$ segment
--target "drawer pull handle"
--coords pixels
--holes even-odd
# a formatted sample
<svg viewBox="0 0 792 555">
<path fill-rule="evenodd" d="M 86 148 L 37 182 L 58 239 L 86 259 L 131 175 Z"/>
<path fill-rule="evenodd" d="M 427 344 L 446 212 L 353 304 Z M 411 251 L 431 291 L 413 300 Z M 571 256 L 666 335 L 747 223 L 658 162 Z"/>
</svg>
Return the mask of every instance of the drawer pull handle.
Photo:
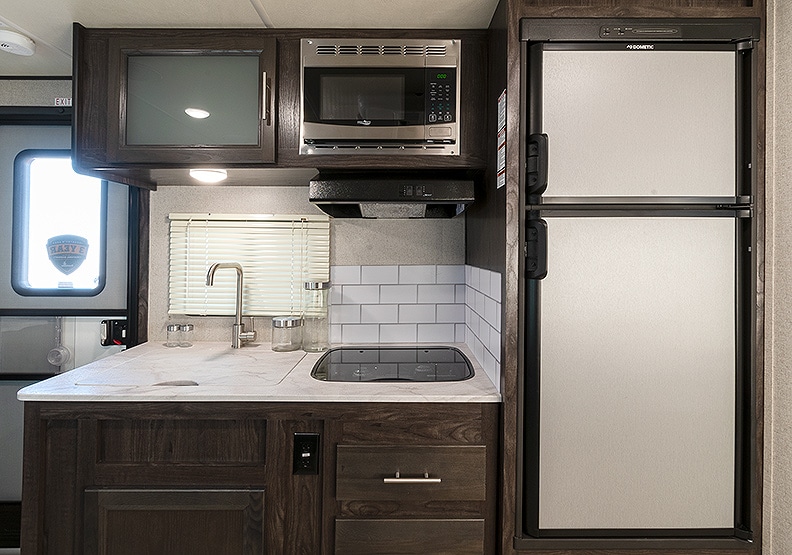
<svg viewBox="0 0 792 555">
<path fill-rule="evenodd" d="M 394 477 L 387 477 L 383 478 L 383 483 L 388 484 L 430 484 L 441 483 L 441 478 L 431 478 L 428 472 L 425 472 L 423 477 L 415 477 L 407 478 L 409 477 L 402 478 L 399 471 L 396 472 Z"/>
</svg>

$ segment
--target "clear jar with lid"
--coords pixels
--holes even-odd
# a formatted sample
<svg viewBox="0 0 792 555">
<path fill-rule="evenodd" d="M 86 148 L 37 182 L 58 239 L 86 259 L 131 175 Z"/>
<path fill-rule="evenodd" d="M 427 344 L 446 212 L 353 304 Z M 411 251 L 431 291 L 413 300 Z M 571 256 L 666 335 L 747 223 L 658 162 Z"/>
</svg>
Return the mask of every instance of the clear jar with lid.
<svg viewBox="0 0 792 555">
<path fill-rule="evenodd" d="M 272 318 L 272 351 L 284 352 L 294 351 L 300 348 L 302 344 L 303 328 L 303 320 L 298 316 L 277 316 Z"/>
<path fill-rule="evenodd" d="M 304 283 L 303 312 L 304 327 L 303 334 L 303 350 L 307 352 L 320 352 L 329 349 L 329 324 L 328 320 L 330 281 L 310 281 Z"/>
<path fill-rule="evenodd" d="M 179 347 L 192 347 L 192 334 L 194 329 L 194 325 L 190 323 L 180 324 Z"/>
<path fill-rule="evenodd" d="M 181 325 L 179 324 L 168 324 L 166 328 L 166 340 L 165 347 L 177 347 L 180 345 Z"/>
</svg>

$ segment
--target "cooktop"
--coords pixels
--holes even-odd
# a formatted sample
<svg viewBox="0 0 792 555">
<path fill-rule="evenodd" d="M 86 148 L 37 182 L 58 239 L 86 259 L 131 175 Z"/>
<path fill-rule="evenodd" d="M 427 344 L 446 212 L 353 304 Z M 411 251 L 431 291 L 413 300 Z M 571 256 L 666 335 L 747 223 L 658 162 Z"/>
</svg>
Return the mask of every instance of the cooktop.
<svg viewBox="0 0 792 555">
<path fill-rule="evenodd" d="M 347 347 L 331 348 L 314 365 L 311 375 L 316 380 L 346 382 L 390 382 L 401 381 L 424 382 L 462 381 L 471 378 L 474 374 L 472 366 L 466 356 L 455 347 Z"/>
</svg>

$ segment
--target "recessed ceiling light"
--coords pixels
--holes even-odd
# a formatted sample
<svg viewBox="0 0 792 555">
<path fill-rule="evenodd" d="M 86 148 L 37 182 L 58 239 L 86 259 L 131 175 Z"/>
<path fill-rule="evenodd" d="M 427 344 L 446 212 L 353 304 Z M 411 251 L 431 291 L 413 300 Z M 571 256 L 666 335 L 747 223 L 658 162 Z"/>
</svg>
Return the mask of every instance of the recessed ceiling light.
<svg viewBox="0 0 792 555">
<path fill-rule="evenodd" d="M 35 52 L 36 46 L 34 41 L 28 37 L 14 31 L 4 29 L 0 31 L 0 51 L 23 56 L 32 56 Z"/>
<path fill-rule="evenodd" d="M 197 169 L 189 169 L 189 175 L 193 178 L 204 183 L 217 183 L 227 179 L 227 171 L 223 169 L 216 169 L 201 168 Z"/>
<path fill-rule="evenodd" d="M 189 107 L 184 110 L 187 115 L 193 118 L 198 119 L 204 119 L 210 117 L 210 112 L 199 108 Z"/>
</svg>

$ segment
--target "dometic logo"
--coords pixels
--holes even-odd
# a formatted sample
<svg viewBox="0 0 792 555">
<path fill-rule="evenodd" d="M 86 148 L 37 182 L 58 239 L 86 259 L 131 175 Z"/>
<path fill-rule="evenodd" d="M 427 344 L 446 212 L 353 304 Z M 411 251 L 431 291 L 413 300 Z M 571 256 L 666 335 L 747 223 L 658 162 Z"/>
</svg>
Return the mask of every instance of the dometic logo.
<svg viewBox="0 0 792 555">
<path fill-rule="evenodd" d="M 655 49 L 655 45 L 653 44 L 629 44 L 625 47 L 630 50 L 653 50 Z"/>
<path fill-rule="evenodd" d="M 368 126 L 371 125 L 371 121 L 369 120 L 357 120 L 357 124 L 360 125 Z"/>
</svg>

